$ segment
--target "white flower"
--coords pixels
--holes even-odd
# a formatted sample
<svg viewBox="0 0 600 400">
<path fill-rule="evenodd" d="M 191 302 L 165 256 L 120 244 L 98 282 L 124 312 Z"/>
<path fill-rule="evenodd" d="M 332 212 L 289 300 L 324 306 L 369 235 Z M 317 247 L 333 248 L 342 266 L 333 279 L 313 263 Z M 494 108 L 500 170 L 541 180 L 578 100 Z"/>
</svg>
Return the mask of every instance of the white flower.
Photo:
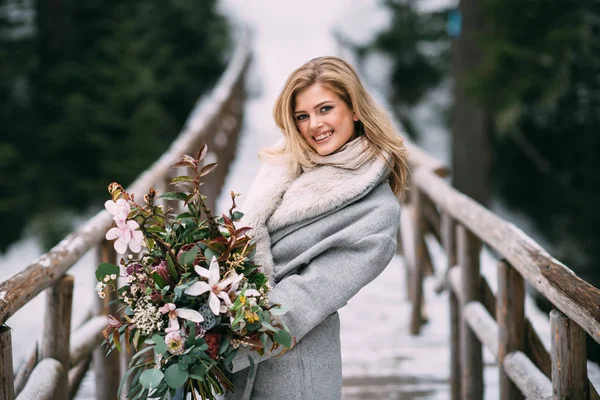
<svg viewBox="0 0 600 400">
<path fill-rule="evenodd" d="M 208 279 L 208 283 L 200 281 L 195 283 L 185 290 L 185 293 L 192 296 L 198 296 L 206 292 L 209 292 L 209 304 L 210 308 L 215 315 L 219 315 L 221 308 L 221 301 L 223 301 L 227 307 L 232 305 L 229 295 L 224 289 L 233 281 L 233 277 L 230 277 L 220 282 L 219 266 L 216 257 L 213 255 L 209 269 L 204 268 L 197 265 L 194 267 L 196 272 L 201 276 Z"/>
<path fill-rule="evenodd" d="M 168 333 L 179 331 L 180 327 L 178 320 L 178 317 L 184 319 L 190 320 L 197 323 L 203 322 L 204 320 L 203 316 L 197 311 L 191 309 L 181 308 L 176 308 L 176 305 L 172 303 L 168 303 L 159 309 L 162 314 L 168 314 L 169 320 L 169 325 L 164 331 Z"/>
<path fill-rule="evenodd" d="M 180 354 L 184 351 L 184 340 L 179 331 L 173 331 L 167 334 L 165 338 L 165 342 L 167 346 L 167 348 L 170 353 L 175 355 Z"/>
<path fill-rule="evenodd" d="M 161 323 L 162 315 L 152 301 L 149 296 L 141 297 L 134 308 L 134 315 L 132 319 L 136 326 L 144 335 L 149 336 L 162 328 Z"/>
<path fill-rule="evenodd" d="M 141 249 L 143 238 L 143 234 L 139 229 L 139 224 L 135 221 L 130 220 L 121 222 L 117 221 L 117 226 L 110 229 L 105 236 L 107 240 L 112 240 L 117 239 L 114 244 L 114 248 L 118 253 L 122 254 L 126 251 L 128 246 L 133 253 L 138 253 Z"/>
<path fill-rule="evenodd" d="M 130 211 L 130 207 L 126 200 L 122 199 L 118 199 L 116 202 L 111 200 L 106 201 L 104 205 L 108 212 L 112 215 L 115 222 L 125 222 Z"/>
</svg>

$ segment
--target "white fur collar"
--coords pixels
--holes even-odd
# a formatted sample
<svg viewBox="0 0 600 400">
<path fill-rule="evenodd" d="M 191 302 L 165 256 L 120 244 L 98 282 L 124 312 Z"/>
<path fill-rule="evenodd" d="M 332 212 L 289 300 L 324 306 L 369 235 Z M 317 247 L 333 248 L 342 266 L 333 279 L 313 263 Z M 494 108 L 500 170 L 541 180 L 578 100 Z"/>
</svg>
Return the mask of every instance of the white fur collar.
<svg viewBox="0 0 600 400">
<path fill-rule="evenodd" d="M 271 241 L 269 233 L 287 226 L 317 217 L 335 209 L 370 190 L 381 181 L 388 169 L 384 161 L 377 157 L 355 170 L 350 170 L 332 166 L 324 166 L 299 174 L 291 173 L 288 164 L 262 163 L 241 210 L 245 213 L 242 224 L 253 228 L 253 234 L 257 249 L 254 261 L 272 281 L 273 260 L 270 250 Z"/>
</svg>

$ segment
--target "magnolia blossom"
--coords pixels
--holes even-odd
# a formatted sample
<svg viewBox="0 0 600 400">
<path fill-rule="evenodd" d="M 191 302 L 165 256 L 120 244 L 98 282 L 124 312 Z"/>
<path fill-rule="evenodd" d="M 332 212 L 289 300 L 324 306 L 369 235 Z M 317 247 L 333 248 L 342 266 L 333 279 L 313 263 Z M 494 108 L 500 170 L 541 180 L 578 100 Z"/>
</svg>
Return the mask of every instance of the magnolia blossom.
<svg viewBox="0 0 600 400">
<path fill-rule="evenodd" d="M 130 207 L 126 200 L 122 199 L 118 199 L 116 202 L 111 200 L 106 201 L 104 205 L 108 212 L 112 215 L 116 223 L 125 222 L 130 211 Z"/>
<path fill-rule="evenodd" d="M 191 309 L 181 308 L 177 308 L 175 304 L 169 302 L 159 309 L 162 314 L 167 314 L 168 312 L 169 322 L 168 326 L 165 330 L 166 333 L 170 333 L 172 332 L 179 331 L 180 327 L 178 320 L 178 317 L 184 319 L 190 320 L 197 323 L 203 322 L 204 320 L 203 316 L 197 311 Z"/>
<path fill-rule="evenodd" d="M 170 353 L 175 355 L 180 354 L 184 351 L 184 339 L 181 335 L 179 330 L 168 333 L 165 337 L 165 341 L 167 348 Z"/>
<path fill-rule="evenodd" d="M 130 220 L 125 222 L 117 222 L 117 226 L 110 229 L 106 234 L 106 239 L 109 240 L 117 239 L 114 244 L 114 248 L 118 253 L 122 254 L 126 252 L 128 245 L 132 252 L 136 253 L 140 252 L 143 239 L 143 234 L 139 229 L 139 224 L 135 221 Z"/>
<path fill-rule="evenodd" d="M 185 293 L 192 296 L 198 296 L 206 292 L 209 292 L 209 307 L 216 316 L 221 312 L 221 300 L 225 303 L 225 310 L 232 305 L 228 292 L 225 290 L 227 286 L 231 284 L 234 278 L 231 276 L 221 281 L 217 259 L 213 256 L 208 270 L 198 265 L 194 267 L 196 272 L 201 276 L 208 279 L 208 283 L 200 281 L 195 283 L 185 290 Z"/>
</svg>

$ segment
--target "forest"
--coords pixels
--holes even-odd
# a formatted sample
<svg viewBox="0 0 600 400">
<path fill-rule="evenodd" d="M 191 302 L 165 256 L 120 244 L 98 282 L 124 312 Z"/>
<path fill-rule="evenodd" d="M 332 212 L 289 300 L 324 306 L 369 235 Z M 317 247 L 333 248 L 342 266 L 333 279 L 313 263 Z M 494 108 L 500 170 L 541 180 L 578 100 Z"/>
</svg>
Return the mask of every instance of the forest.
<svg viewBox="0 0 600 400">
<path fill-rule="evenodd" d="M 108 4 L 99 0 L 53 2 L 26 0 L 0 0 L 0 127 L 0 218 L 7 229 L 0 230 L 0 252 L 27 232 L 38 235 L 47 249 L 72 230 L 76 216 L 98 210 L 107 196 L 106 187 L 114 180 L 126 185 L 163 153 L 180 131 L 199 96 L 209 90 L 223 71 L 231 47 L 230 28 L 225 17 L 218 13 L 215 0 L 192 2 L 171 0 L 152 2 L 125 0 Z"/>
</svg>

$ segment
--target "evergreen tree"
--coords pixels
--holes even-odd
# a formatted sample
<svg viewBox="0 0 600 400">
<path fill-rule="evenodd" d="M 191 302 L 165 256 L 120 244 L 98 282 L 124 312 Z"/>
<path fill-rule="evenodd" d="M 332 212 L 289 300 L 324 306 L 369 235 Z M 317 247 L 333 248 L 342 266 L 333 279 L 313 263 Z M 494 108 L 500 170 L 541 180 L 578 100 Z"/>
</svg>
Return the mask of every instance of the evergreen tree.
<svg viewBox="0 0 600 400">
<path fill-rule="evenodd" d="M 32 157 L 29 148 L 31 141 L 28 135 L 31 130 L 29 77 L 32 69 L 34 49 L 28 2 L 15 0 L 0 0 L 0 100 L 0 124 L 2 131 L 0 138 L 0 213 L 5 229 L 0 230 L 0 251 L 5 250 L 7 244 L 22 232 L 24 222 L 35 203 L 29 191 L 33 183 Z"/>
<path fill-rule="evenodd" d="M 216 12 L 215 1 L 189 2 L 174 0 L 158 2 L 142 2 L 126 0 L 110 6 L 99 0 L 54 3 L 38 0 L 35 8 L 37 29 L 35 53 L 31 58 L 36 61 L 31 77 L 32 105 L 28 120 L 33 121 L 27 145 L 39 145 L 41 155 L 31 162 L 36 180 L 22 194 L 35 199 L 35 205 L 28 214 L 37 213 L 36 231 L 47 234 L 46 246 L 53 244 L 71 229 L 69 213 L 82 211 L 91 206 L 98 208 L 106 197 L 106 187 L 112 180 L 127 185 L 164 152 L 179 132 L 199 95 L 210 88 L 224 69 L 229 42 L 228 29 L 225 19 Z"/>
</svg>

